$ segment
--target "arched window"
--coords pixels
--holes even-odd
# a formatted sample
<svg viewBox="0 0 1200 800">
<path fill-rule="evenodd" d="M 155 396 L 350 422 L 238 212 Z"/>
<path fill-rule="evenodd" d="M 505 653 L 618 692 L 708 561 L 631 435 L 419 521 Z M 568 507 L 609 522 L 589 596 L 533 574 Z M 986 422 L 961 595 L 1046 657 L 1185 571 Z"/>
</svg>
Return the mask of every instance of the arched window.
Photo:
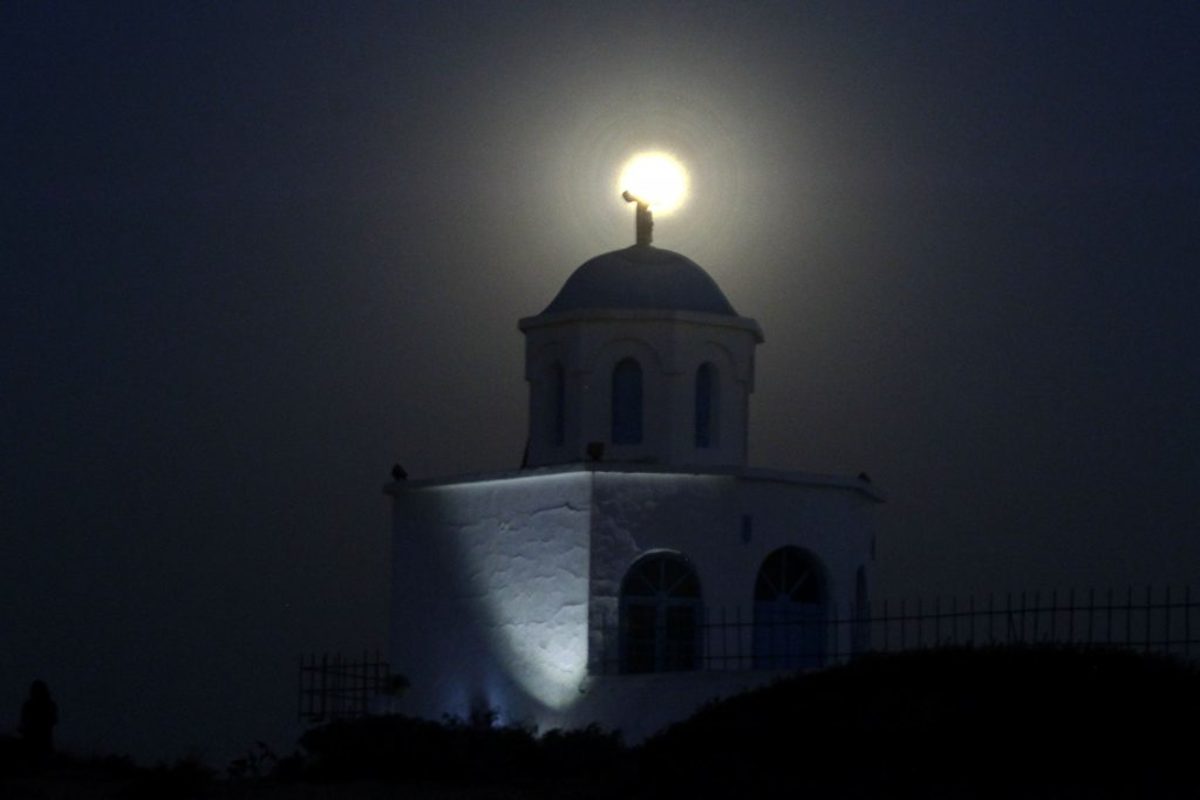
<svg viewBox="0 0 1200 800">
<path fill-rule="evenodd" d="M 561 363 L 555 362 L 550 368 L 547 381 L 548 439 L 552 446 L 561 446 L 565 441 L 565 374 Z"/>
<path fill-rule="evenodd" d="M 637 361 L 631 358 L 624 358 L 614 368 L 612 382 L 612 425 L 611 438 L 613 444 L 638 444 L 642 442 L 643 414 L 642 371 Z"/>
<path fill-rule="evenodd" d="M 639 559 L 629 570 L 622 583 L 620 602 L 620 659 L 622 673 L 640 673 L 694 670 L 699 667 L 700 645 L 701 598 L 699 582 L 688 561 L 680 555 L 672 553 L 657 553 Z"/>
<path fill-rule="evenodd" d="M 706 362 L 697 369 L 695 382 L 694 439 L 696 448 L 708 448 L 717 445 L 718 421 L 718 407 L 719 389 L 717 368 L 710 362 Z"/>
<path fill-rule="evenodd" d="M 784 547 L 773 552 L 767 557 L 759 571 L 755 589 L 754 622 L 754 661 L 756 669 L 790 669 L 820 667 L 824 662 L 826 635 L 825 589 L 820 566 L 812 555 L 797 547 Z"/>
</svg>

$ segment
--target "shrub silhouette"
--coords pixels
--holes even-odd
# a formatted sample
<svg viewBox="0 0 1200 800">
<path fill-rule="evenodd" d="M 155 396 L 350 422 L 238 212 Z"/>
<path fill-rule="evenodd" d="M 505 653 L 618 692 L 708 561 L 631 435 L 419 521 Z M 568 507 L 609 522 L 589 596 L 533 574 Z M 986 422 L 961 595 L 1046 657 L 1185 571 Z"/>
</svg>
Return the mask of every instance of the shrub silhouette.
<svg viewBox="0 0 1200 800">
<path fill-rule="evenodd" d="M 195 758 L 182 758 L 169 765 L 161 763 L 152 768 L 139 770 L 133 780 L 118 796 L 123 800 L 159 800 L 163 798 L 188 798 L 204 796 L 216 776 L 216 772 Z"/>
<path fill-rule="evenodd" d="M 1103 788 L 1185 786 L 1197 782 L 1190 765 L 1193 742 L 1166 723 L 1171 716 L 1192 721 L 1200 711 L 1200 678 L 1194 668 L 1166 658 L 1132 653 L 1034 647 L 973 650 L 963 649 L 869 656 L 847 666 L 801 676 L 712 705 L 645 743 L 638 753 L 641 778 L 661 796 L 684 796 L 691 792 L 763 792 L 815 790 L 824 797 L 873 795 L 949 786 L 1019 794 L 1031 785 Z"/>
<path fill-rule="evenodd" d="M 308 753 L 305 776 L 316 781 L 338 781 L 364 779 L 412 782 L 460 783 L 518 782 L 531 774 L 536 741 L 529 732 L 516 728 L 485 729 L 455 721 L 440 723 L 396 715 L 335 722 L 310 730 L 301 737 L 300 744 Z"/>
<path fill-rule="evenodd" d="M 330 724 L 310 731 L 300 740 L 306 755 L 281 761 L 279 772 L 315 781 L 377 780 L 462 786 L 512 787 L 553 796 L 659 798 L 790 796 L 806 793 L 823 798 L 907 795 L 1025 797 L 1035 788 L 1044 796 L 1197 796 L 1200 785 L 1191 766 L 1195 740 L 1188 727 L 1200 716 L 1200 675 L 1195 668 L 1167 658 L 1124 651 L 1079 650 L 1054 647 L 939 650 L 867 656 L 847 665 L 799 675 L 710 705 L 635 748 L 625 749 L 618 734 L 598 730 L 552 731 L 539 738 L 522 728 L 494 728 L 452 720 L 440 723 L 396 716 Z"/>
<path fill-rule="evenodd" d="M 538 739 L 530 730 L 519 727 L 487 727 L 454 719 L 436 722 L 395 715 L 332 723 L 310 730 L 299 741 L 305 752 L 299 774 L 304 779 L 322 782 L 365 780 L 463 785 L 499 785 L 526 787 L 574 785 L 578 787 L 601 782 L 611 782 L 625 753 L 619 735 L 593 727 L 572 731 L 553 730 Z M 297 775 L 297 763 L 287 762 L 288 775 Z"/>
</svg>

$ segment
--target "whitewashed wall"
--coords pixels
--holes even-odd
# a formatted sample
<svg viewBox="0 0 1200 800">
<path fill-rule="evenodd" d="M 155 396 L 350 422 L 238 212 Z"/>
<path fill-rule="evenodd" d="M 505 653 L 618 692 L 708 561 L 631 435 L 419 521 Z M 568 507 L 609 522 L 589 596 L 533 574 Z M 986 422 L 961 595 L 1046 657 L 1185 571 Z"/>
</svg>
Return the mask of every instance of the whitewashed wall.
<svg viewBox="0 0 1200 800">
<path fill-rule="evenodd" d="M 754 388 L 754 347 L 763 340 L 760 328 L 752 319 L 696 312 L 627 310 L 623 311 L 584 311 L 524 318 L 520 324 L 526 336 L 526 377 L 530 387 L 530 464 L 535 466 L 583 460 L 588 442 L 607 442 L 607 461 L 642 461 L 666 465 L 744 465 L 746 460 L 749 398 Z M 643 372 L 643 442 L 636 445 L 611 444 L 611 394 L 613 368 L 625 357 L 636 358 Z M 718 369 L 717 423 L 711 448 L 696 448 L 694 441 L 695 374 L 700 364 L 711 361 Z M 564 443 L 556 447 L 548 438 L 553 393 L 548 384 L 552 364 L 562 363 L 566 374 Z"/>
<path fill-rule="evenodd" d="M 772 551 L 788 545 L 807 549 L 821 563 L 831 610 L 844 619 L 854 607 L 856 570 L 862 565 L 871 576 L 871 509 L 877 501 L 859 491 L 810 476 L 750 477 L 742 474 L 664 474 L 597 471 L 593 527 L 591 585 L 593 620 L 616 619 L 621 580 L 635 560 L 651 550 L 675 550 L 688 558 L 700 579 L 704 605 L 714 614 L 725 608 L 730 615 L 740 610 L 746 621 L 752 616 L 754 585 L 761 564 Z M 592 628 L 592 658 L 606 650 L 597 627 Z M 749 539 L 743 535 L 743 517 L 749 517 Z"/>
<path fill-rule="evenodd" d="M 587 647 L 588 535 L 591 484 L 585 472 L 409 488 L 395 495 L 393 569 L 393 600 L 389 657 L 394 669 L 412 683 L 396 710 L 435 719 L 447 714 L 467 718 L 473 705 L 497 709 L 507 716 L 536 714 L 548 718 L 575 699 L 586 670 Z"/>
<path fill-rule="evenodd" d="M 779 672 L 716 672 L 629 676 L 595 674 L 604 648 L 602 621 L 615 622 L 621 580 L 632 563 L 647 552 L 664 548 L 685 554 L 698 573 L 706 607 L 751 610 L 756 572 L 771 550 L 790 544 L 808 549 L 823 564 L 830 602 L 845 617 L 853 607 L 856 569 L 871 566 L 871 508 L 878 499 L 854 480 L 748 470 L 684 474 L 604 465 L 593 470 L 579 466 L 514 473 L 502 478 L 439 484 L 397 485 L 395 509 L 394 593 L 390 660 L 413 684 L 394 710 L 437 719 L 446 714 L 467 717 L 473 704 L 498 710 L 502 722 L 528 722 L 540 728 L 579 727 L 592 722 L 623 729 L 633 741 L 693 712 L 703 702 L 772 680 Z M 748 540 L 742 531 L 745 516 L 750 518 Z"/>
</svg>

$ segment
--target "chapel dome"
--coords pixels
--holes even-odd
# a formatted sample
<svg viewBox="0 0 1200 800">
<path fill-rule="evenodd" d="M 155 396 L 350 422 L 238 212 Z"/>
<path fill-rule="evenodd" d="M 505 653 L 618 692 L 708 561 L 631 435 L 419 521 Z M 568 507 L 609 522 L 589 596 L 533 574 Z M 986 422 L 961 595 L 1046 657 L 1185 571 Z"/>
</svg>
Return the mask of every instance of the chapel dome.
<svg viewBox="0 0 1200 800">
<path fill-rule="evenodd" d="M 645 309 L 700 312 L 733 316 L 737 314 L 717 284 L 699 265 L 679 253 L 646 245 L 635 245 L 597 256 L 587 261 L 575 270 L 543 314 L 584 310 L 615 309 Z"/>
</svg>

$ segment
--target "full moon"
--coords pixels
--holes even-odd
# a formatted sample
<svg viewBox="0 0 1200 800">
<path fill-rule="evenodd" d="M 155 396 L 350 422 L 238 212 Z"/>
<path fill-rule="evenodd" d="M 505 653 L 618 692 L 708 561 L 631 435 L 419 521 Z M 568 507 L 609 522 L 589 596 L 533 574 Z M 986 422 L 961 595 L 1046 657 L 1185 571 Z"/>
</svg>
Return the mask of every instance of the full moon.
<svg viewBox="0 0 1200 800">
<path fill-rule="evenodd" d="M 688 181 L 686 171 L 681 163 L 669 153 L 658 151 L 635 154 L 624 166 L 618 181 L 617 193 L 628 191 L 647 204 L 654 213 L 665 214 L 678 209 L 684 202 L 688 187 Z"/>
</svg>

